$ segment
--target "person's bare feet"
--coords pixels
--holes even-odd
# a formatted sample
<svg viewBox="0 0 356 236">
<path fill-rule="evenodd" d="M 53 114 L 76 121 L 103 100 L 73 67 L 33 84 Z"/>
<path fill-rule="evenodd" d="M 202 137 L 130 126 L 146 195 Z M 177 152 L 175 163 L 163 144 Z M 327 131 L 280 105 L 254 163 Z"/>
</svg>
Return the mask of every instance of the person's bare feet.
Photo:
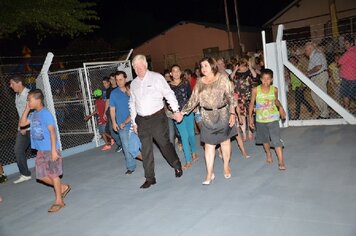
<svg viewBox="0 0 356 236">
<path fill-rule="evenodd" d="M 280 163 L 278 165 L 279 170 L 282 171 L 286 170 L 286 166 L 285 166 L 284 162 Z"/>
<path fill-rule="evenodd" d="M 272 164 L 273 162 L 272 155 L 270 154 L 266 154 L 266 163 L 268 164 Z"/>
<path fill-rule="evenodd" d="M 242 156 L 246 159 L 249 159 L 250 157 L 246 152 L 242 152 Z"/>
</svg>

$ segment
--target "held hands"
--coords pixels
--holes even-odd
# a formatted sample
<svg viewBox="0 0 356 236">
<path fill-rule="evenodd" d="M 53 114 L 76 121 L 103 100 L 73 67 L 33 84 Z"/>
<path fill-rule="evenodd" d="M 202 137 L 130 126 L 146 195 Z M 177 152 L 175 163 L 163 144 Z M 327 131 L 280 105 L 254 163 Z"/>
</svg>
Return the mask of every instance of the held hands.
<svg viewBox="0 0 356 236">
<path fill-rule="evenodd" d="M 113 123 L 113 124 L 112 127 L 113 125 L 113 130 L 116 132 L 118 132 L 119 129 L 123 129 L 124 128 L 126 124 L 124 122 L 119 125 L 117 123 Z"/>
<path fill-rule="evenodd" d="M 124 123 L 125 122 L 121 123 L 119 127 L 121 128 L 119 129 L 123 129 L 124 128 L 126 124 Z"/>
<path fill-rule="evenodd" d="M 181 112 L 175 112 L 173 115 L 173 119 L 177 121 L 179 123 L 182 121 L 183 117 L 183 113 Z"/>
<path fill-rule="evenodd" d="M 107 116 L 104 112 L 103 118 L 106 122 L 107 120 Z"/>
</svg>

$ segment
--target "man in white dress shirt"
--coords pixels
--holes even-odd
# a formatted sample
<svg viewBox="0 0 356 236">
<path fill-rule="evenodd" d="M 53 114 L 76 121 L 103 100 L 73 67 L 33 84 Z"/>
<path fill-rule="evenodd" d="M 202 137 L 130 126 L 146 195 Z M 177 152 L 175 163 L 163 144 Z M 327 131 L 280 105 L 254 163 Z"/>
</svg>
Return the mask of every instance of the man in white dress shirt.
<svg viewBox="0 0 356 236">
<path fill-rule="evenodd" d="M 311 42 L 305 43 L 305 53 L 309 58 L 308 70 L 306 74 L 311 80 L 313 82 L 322 90 L 327 94 L 327 84 L 329 76 L 328 77 L 327 62 L 324 54 L 316 49 L 314 44 Z M 319 97 L 316 93 L 312 91 L 311 95 L 320 112 L 318 119 L 328 119 L 329 115 L 328 106 L 326 102 Z"/>
<path fill-rule="evenodd" d="M 131 83 L 131 95 L 129 103 L 132 122 L 134 130 L 138 135 L 142 144 L 142 154 L 144 171 L 146 180 L 140 188 L 147 188 L 156 183 L 154 168 L 153 143 L 153 139 L 156 141 L 164 157 L 170 165 L 174 168 L 176 177 L 181 177 L 183 173 L 181 167 L 181 163 L 173 145 L 169 140 L 168 129 L 168 117 L 165 115 L 163 98 L 165 98 L 174 112 L 174 117 L 179 123 L 182 119 L 182 115 L 179 111 L 178 103 L 174 93 L 170 88 L 168 84 L 162 75 L 148 70 L 146 57 L 142 55 L 138 55 L 133 58 L 132 64 L 137 76 Z"/>
</svg>

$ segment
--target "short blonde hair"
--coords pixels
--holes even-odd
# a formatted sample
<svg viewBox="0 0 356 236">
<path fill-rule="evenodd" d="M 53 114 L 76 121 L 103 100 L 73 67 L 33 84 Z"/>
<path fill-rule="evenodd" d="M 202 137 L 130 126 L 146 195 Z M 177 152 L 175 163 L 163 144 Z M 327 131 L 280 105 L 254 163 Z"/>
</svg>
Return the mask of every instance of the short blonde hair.
<svg viewBox="0 0 356 236">
<path fill-rule="evenodd" d="M 314 42 L 309 41 L 309 43 L 308 41 L 305 45 L 305 47 L 310 47 L 314 49 L 315 47 L 316 49 L 316 46 Z"/>
<path fill-rule="evenodd" d="M 137 61 L 142 61 L 143 63 L 146 67 L 147 69 L 148 65 L 148 64 L 145 56 L 141 54 L 139 54 L 135 56 L 132 61 L 132 65 L 134 68 Z"/>
</svg>

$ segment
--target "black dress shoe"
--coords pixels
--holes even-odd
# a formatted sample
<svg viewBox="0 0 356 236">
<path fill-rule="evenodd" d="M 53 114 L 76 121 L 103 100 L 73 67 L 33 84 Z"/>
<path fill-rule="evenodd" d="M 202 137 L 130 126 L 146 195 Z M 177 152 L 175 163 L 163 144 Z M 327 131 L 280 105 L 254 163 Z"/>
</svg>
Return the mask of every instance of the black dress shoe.
<svg viewBox="0 0 356 236">
<path fill-rule="evenodd" d="M 150 180 L 146 179 L 146 180 L 143 185 L 142 184 L 140 188 L 145 188 L 143 189 L 148 188 L 152 185 L 156 184 L 156 179 L 154 178 Z"/>
<path fill-rule="evenodd" d="M 127 170 L 125 173 L 125 175 L 130 175 L 135 171 L 133 170 Z"/>
<path fill-rule="evenodd" d="M 182 176 L 183 175 L 183 171 L 181 167 L 177 168 L 175 170 L 175 176 L 178 178 Z"/>
</svg>

